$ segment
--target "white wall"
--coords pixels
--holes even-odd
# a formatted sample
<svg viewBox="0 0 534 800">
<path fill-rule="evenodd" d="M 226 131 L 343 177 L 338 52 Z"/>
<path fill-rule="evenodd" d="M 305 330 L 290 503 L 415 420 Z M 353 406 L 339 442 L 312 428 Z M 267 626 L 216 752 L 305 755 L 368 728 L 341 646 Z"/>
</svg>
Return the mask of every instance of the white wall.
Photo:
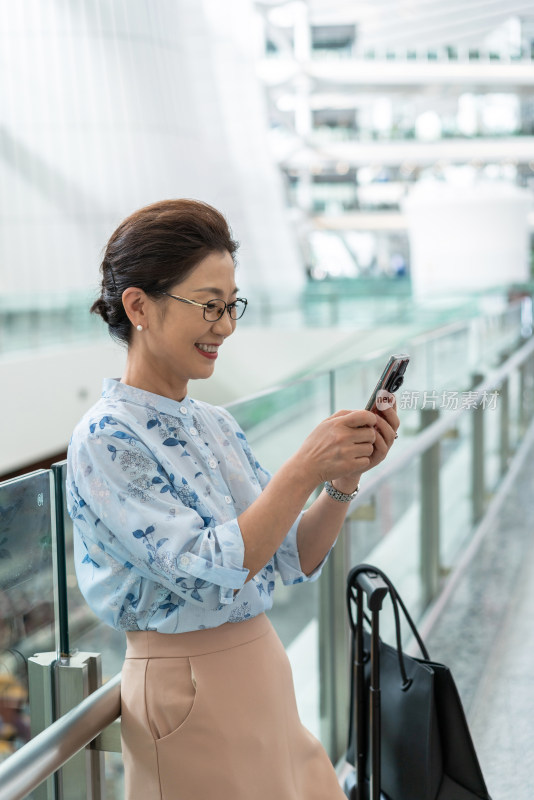
<svg viewBox="0 0 534 800">
<path fill-rule="evenodd" d="M 515 282 L 526 282 L 529 278 L 529 230 L 528 215 L 532 205 L 531 193 L 508 183 L 482 181 L 466 185 L 450 185 L 443 182 L 422 182 L 416 185 L 404 203 L 408 224 L 413 294 L 420 297 L 448 292 L 474 291 Z"/>
<path fill-rule="evenodd" d="M 226 214 L 237 238 L 241 241 L 241 287 L 300 286 L 305 278 L 294 238 L 287 219 L 280 176 L 268 153 L 265 98 L 254 71 L 254 16 L 252 0 L 126 0 L 0 0 L 2 71 L 0 91 L 0 294 L 36 294 L 92 288 L 97 285 L 101 249 L 120 220 L 138 207 L 167 197 L 194 197 L 212 203 Z"/>
<path fill-rule="evenodd" d="M 119 376 L 126 356 L 117 345 L 101 343 L 79 347 L 51 349 L 47 351 L 34 351 L 24 355 L 4 357 L 0 360 L 0 384 L 2 388 L 0 426 L 0 474 L 15 470 L 66 449 L 73 428 L 86 409 L 98 398 L 101 390 L 102 376 Z"/>
</svg>

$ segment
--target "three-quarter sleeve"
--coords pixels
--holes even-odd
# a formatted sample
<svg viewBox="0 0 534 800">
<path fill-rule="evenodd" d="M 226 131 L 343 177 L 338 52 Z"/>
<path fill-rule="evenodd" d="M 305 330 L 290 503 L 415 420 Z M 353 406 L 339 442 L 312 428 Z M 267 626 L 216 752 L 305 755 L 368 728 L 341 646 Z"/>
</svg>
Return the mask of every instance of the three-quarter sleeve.
<svg viewBox="0 0 534 800">
<path fill-rule="evenodd" d="M 321 574 L 324 565 L 329 558 L 330 549 L 318 566 L 309 574 L 304 573 L 301 566 L 297 541 L 298 527 L 303 516 L 306 512 L 305 511 L 300 513 L 298 518 L 277 550 L 274 556 L 275 567 L 279 574 L 282 581 L 285 585 L 292 585 L 304 582 L 312 582 L 318 579 Z"/>
<path fill-rule="evenodd" d="M 315 580 L 320 576 L 322 569 L 328 558 L 329 553 L 327 553 L 321 563 L 308 576 L 301 568 L 297 539 L 298 526 L 305 512 L 301 512 L 293 524 L 282 542 L 274 554 L 274 567 L 285 585 L 291 585 Z M 271 473 L 258 462 L 251 449 L 246 436 L 233 417 L 225 410 L 221 409 L 230 423 L 247 459 L 263 491 L 271 478 Z"/>
<path fill-rule="evenodd" d="M 237 519 L 228 511 L 228 519 L 218 523 L 187 475 L 165 470 L 140 440 L 123 425 L 111 424 L 98 431 L 94 430 L 77 450 L 73 484 L 70 488 L 76 506 L 74 516 L 78 530 L 93 546 L 86 565 L 95 565 L 108 554 L 116 561 L 165 587 L 188 602 L 204 604 L 207 608 L 234 601 L 234 591 L 242 588 L 249 572 L 243 567 L 244 543 Z M 197 483 L 202 484 L 198 473 Z"/>
</svg>

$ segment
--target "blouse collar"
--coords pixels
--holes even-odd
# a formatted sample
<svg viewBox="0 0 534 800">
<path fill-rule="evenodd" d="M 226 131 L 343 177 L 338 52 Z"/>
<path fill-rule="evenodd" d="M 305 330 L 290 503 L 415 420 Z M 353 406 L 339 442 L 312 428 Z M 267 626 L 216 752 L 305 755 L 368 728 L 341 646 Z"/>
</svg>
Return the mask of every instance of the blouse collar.
<svg viewBox="0 0 534 800">
<path fill-rule="evenodd" d="M 102 396 L 120 402 L 127 402 L 145 407 L 155 408 L 159 412 L 171 414 L 175 416 L 180 413 L 180 411 L 183 416 L 185 408 L 190 413 L 195 403 L 187 394 L 182 400 L 178 401 L 131 386 L 127 384 L 121 383 L 119 379 L 113 378 L 106 378 L 103 382 Z"/>
</svg>

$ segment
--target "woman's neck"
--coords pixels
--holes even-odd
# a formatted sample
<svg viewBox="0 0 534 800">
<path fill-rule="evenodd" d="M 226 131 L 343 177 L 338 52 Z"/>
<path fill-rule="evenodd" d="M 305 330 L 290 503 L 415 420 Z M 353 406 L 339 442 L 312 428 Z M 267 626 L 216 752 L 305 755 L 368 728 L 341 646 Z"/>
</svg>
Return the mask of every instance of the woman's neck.
<svg viewBox="0 0 534 800">
<path fill-rule="evenodd" d="M 147 364 L 146 360 L 136 357 L 135 352 L 129 352 L 126 363 L 120 382 L 173 400 L 180 401 L 187 395 L 187 381 L 177 376 L 169 376 L 168 370 L 164 371 L 158 363 Z"/>
</svg>

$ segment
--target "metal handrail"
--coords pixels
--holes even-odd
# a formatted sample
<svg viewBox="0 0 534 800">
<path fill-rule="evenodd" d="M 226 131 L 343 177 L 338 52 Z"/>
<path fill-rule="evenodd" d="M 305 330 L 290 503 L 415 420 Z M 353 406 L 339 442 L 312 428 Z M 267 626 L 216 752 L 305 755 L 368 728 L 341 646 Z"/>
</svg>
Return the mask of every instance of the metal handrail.
<svg viewBox="0 0 534 800">
<path fill-rule="evenodd" d="M 121 673 L 120 672 L 79 704 L 36 736 L 7 759 L 0 767 L 0 800 L 21 800 L 58 769 L 76 753 L 92 741 L 105 728 L 120 716 L 120 691 Z"/>
</svg>

